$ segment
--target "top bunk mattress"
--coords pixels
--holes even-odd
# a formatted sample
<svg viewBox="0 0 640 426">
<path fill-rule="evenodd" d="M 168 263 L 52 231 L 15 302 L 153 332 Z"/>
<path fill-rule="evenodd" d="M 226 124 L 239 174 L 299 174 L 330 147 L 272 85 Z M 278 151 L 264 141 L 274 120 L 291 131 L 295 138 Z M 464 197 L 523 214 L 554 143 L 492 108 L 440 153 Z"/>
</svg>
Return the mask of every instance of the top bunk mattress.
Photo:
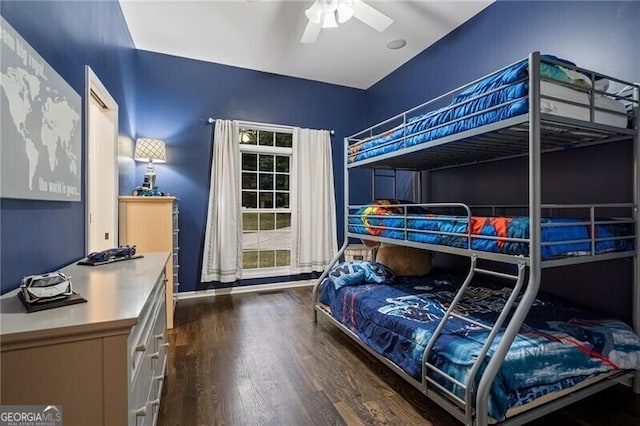
<svg viewBox="0 0 640 426">
<path fill-rule="evenodd" d="M 348 162 L 352 163 L 383 155 L 392 152 L 511 118 L 529 112 L 528 89 L 528 61 L 522 61 L 482 80 L 459 92 L 448 106 L 406 119 L 405 123 L 380 134 L 352 143 L 348 149 Z M 618 100 L 594 92 L 594 117 L 591 121 L 591 101 L 590 80 L 577 72 L 565 69 L 560 66 L 540 62 L 540 73 L 543 79 L 540 83 L 541 102 L 540 109 L 542 113 L 621 128 L 628 127 L 628 116 L 625 104 Z"/>
</svg>

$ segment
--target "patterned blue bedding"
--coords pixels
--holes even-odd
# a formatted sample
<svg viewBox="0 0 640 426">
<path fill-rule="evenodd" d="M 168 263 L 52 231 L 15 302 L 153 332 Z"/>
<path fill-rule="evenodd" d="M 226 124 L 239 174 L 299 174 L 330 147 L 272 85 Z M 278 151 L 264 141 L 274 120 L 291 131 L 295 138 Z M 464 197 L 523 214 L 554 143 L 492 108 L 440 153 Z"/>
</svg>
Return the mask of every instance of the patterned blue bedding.
<svg viewBox="0 0 640 426">
<path fill-rule="evenodd" d="M 478 127 L 510 118 L 528 112 L 528 61 L 524 60 L 484 79 L 460 92 L 448 106 L 408 119 L 406 127 L 399 126 L 375 137 L 354 144 L 349 147 L 349 162 L 355 162 L 374 157 Z M 544 77 L 564 82 L 572 82 L 565 72 L 555 65 L 540 62 L 540 72 Z"/>
<path fill-rule="evenodd" d="M 360 234 L 364 236 L 375 236 L 405 240 L 405 228 L 407 228 L 406 239 L 410 241 L 464 248 L 468 248 L 469 242 L 466 236 L 468 225 L 467 217 L 437 215 L 429 214 L 410 214 L 406 217 L 401 213 L 402 207 L 374 205 L 359 208 L 348 220 L 349 232 Z M 510 240 L 514 238 L 529 239 L 529 217 L 482 217 L 472 216 L 471 221 L 471 248 L 475 250 L 515 255 L 529 256 L 529 243 Z M 575 218 L 542 218 L 541 239 L 543 243 L 550 242 L 559 243 L 540 247 L 543 260 L 566 256 L 591 254 L 591 228 L 587 219 Z M 601 224 L 595 226 L 595 238 L 630 237 L 626 239 L 595 241 L 595 254 L 608 252 L 633 250 L 633 230 L 631 224 Z M 501 237 L 497 240 L 481 238 L 484 236 Z M 586 240 L 588 241 L 567 243 L 568 241 Z M 547 227 L 543 225 L 563 225 Z M 437 233 L 423 232 L 432 231 Z"/>
<path fill-rule="evenodd" d="M 574 385 L 594 375 L 616 369 L 640 369 L 640 340 L 628 325 L 553 299 L 540 296 L 534 303 L 491 388 L 489 403 L 489 415 L 497 420 L 503 420 L 508 409 L 525 404 L 536 398 Z M 397 278 L 393 284 L 369 284 L 362 281 L 336 289 L 331 280 L 326 280 L 319 301 L 329 306 L 334 317 L 346 326 L 375 351 L 392 361 L 412 377 L 420 380 L 422 358 L 428 342 L 459 286 L 461 279 L 442 273 L 433 273 L 427 277 L 413 278 Z M 475 357 L 479 353 L 488 331 L 457 319 L 451 319 L 436 342 L 429 359 L 431 363 L 464 383 Z M 509 290 L 487 282 L 474 282 L 457 308 L 457 313 L 488 325 L 497 318 Z M 462 390 L 430 372 L 431 377 L 464 399 Z M 497 346 L 497 339 L 488 353 L 490 358 Z"/>
</svg>

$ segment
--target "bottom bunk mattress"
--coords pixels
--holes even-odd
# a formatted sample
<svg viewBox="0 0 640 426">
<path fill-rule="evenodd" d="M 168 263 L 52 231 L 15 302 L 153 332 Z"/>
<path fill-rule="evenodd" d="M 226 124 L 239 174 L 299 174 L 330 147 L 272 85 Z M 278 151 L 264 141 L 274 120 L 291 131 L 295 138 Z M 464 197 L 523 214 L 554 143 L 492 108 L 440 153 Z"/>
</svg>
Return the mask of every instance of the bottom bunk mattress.
<svg viewBox="0 0 640 426">
<path fill-rule="evenodd" d="M 499 421 L 504 420 L 508 410 L 516 409 L 536 399 L 574 386 L 598 374 L 625 369 L 640 369 L 640 340 L 628 325 L 579 308 L 553 298 L 540 296 L 535 301 L 492 385 L 489 401 L 489 415 Z M 372 284 L 365 273 L 355 279 L 344 280 L 346 274 L 355 269 L 341 264 L 332 270 L 322 289 L 320 302 L 328 306 L 333 316 L 376 352 L 394 363 L 416 380 L 421 381 L 423 355 L 434 331 L 462 282 L 459 277 L 440 272 L 418 278 L 398 278 L 392 283 Z M 456 318 L 451 318 L 436 341 L 429 357 L 429 362 L 464 384 L 488 334 L 486 330 Z M 472 283 L 456 310 L 457 314 L 490 326 L 500 313 L 510 290 L 486 281 Z M 464 391 L 430 371 L 429 376 L 464 400 Z M 480 376 L 497 347 L 501 331 L 492 345 L 475 381 L 477 386 Z"/>
<path fill-rule="evenodd" d="M 529 240 L 529 217 L 507 217 L 455 216 L 424 213 L 414 213 L 422 207 L 410 207 L 410 213 L 405 216 L 400 206 L 374 204 L 359 208 L 355 213 L 349 215 L 349 232 L 365 236 L 374 236 L 483 251 L 513 255 L 529 256 L 529 243 L 521 240 Z M 577 218 L 542 218 L 541 233 L 541 259 L 546 260 L 561 257 L 587 255 L 591 254 L 592 229 L 589 219 Z M 633 250 L 633 226 L 628 223 L 614 223 L 608 219 L 597 219 L 593 237 L 595 238 L 594 254 Z M 471 248 L 467 234 L 469 220 L 471 224 Z"/>
</svg>

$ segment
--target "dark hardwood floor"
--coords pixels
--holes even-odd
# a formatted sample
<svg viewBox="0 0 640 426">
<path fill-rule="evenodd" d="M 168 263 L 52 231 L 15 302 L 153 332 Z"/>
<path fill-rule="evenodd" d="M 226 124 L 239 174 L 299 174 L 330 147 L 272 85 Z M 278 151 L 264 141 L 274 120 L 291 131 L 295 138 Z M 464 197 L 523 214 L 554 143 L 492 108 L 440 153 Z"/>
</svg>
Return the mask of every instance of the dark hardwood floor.
<svg viewBox="0 0 640 426">
<path fill-rule="evenodd" d="M 175 327 L 170 333 L 170 353 L 158 425 L 352 425 L 375 424 L 404 425 L 460 425 L 456 420 L 326 321 L 312 322 L 310 287 L 292 290 L 185 300 L 178 302 L 175 318 Z M 640 396 L 634 395 L 629 388 L 619 385 L 538 420 L 535 425 L 640 425 Z"/>
</svg>

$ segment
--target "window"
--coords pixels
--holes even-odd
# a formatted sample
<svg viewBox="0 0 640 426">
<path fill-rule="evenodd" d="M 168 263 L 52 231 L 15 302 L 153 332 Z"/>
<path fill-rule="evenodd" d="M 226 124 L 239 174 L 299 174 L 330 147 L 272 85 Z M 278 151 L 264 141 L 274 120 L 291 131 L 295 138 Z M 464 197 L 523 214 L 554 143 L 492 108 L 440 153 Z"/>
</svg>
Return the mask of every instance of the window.
<svg viewBox="0 0 640 426">
<path fill-rule="evenodd" d="M 245 125 L 241 123 L 238 138 L 241 154 L 242 209 L 243 221 L 243 276 L 250 278 L 283 275 L 289 274 L 291 265 L 291 201 L 293 130 L 288 128 Z"/>
</svg>

